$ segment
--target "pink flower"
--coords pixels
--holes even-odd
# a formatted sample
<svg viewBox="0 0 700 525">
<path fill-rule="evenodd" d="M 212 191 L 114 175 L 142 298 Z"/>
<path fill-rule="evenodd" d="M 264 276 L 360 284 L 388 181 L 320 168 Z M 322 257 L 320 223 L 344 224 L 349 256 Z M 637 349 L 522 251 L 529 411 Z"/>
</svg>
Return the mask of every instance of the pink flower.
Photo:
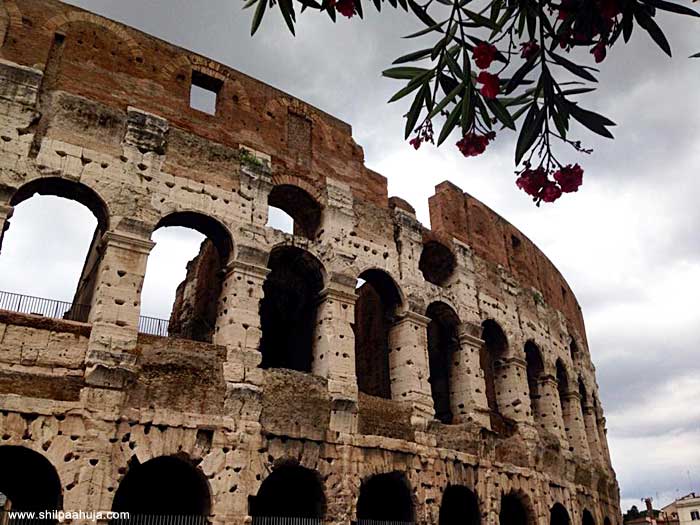
<svg viewBox="0 0 700 525">
<path fill-rule="evenodd" d="M 564 193 L 576 192 L 582 184 L 583 170 L 578 164 L 572 165 L 568 165 L 555 172 L 553 176 L 556 181 Z"/>
<path fill-rule="evenodd" d="M 606 48 L 605 43 L 601 40 L 590 50 L 591 54 L 593 54 L 596 63 L 600 63 L 605 59 L 606 55 Z"/>
<path fill-rule="evenodd" d="M 542 201 L 550 203 L 556 201 L 562 195 L 562 191 L 556 183 L 551 181 L 546 181 L 540 192 L 538 196 Z"/>
<path fill-rule="evenodd" d="M 337 0 L 337 3 L 334 4 L 337 11 L 344 16 L 348 18 L 352 18 L 356 13 L 354 0 Z"/>
<path fill-rule="evenodd" d="M 545 170 L 542 166 L 534 170 L 528 168 L 522 172 L 516 181 L 517 186 L 531 196 L 535 197 L 539 194 L 547 180 L 547 175 Z"/>
<path fill-rule="evenodd" d="M 490 99 L 495 98 L 498 94 L 500 90 L 499 83 L 499 79 L 497 75 L 492 74 L 485 71 L 481 71 L 477 77 L 477 81 L 484 84 L 480 90 L 481 94 L 486 98 Z"/>
<path fill-rule="evenodd" d="M 495 139 L 495 133 L 491 132 L 486 135 L 478 135 L 473 132 L 471 132 L 464 135 L 462 139 L 456 143 L 457 146 L 461 153 L 466 157 L 477 156 L 483 153 L 491 140 Z"/>
<path fill-rule="evenodd" d="M 473 52 L 473 57 L 477 66 L 481 69 L 488 69 L 490 65 L 494 59 L 497 53 L 497 49 L 494 45 L 483 42 L 475 46 Z"/>
</svg>

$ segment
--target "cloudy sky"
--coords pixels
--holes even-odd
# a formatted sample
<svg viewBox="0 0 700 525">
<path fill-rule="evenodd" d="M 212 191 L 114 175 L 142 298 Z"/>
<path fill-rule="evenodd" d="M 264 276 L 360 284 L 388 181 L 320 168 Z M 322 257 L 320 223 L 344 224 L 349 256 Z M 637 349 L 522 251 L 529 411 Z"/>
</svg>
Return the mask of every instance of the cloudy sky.
<svg viewBox="0 0 700 525">
<path fill-rule="evenodd" d="M 296 39 L 288 33 L 277 11 L 268 15 L 256 37 L 249 38 L 250 12 L 241 12 L 239 0 L 72 0 L 76 4 L 229 65 L 280 88 L 352 124 L 356 141 L 364 146 L 367 166 L 389 177 L 389 193 L 409 200 L 424 223 L 428 224 L 427 200 L 436 184 L 447 179 L 484 202 L 515 224 L 545 251 L 567 278 L 583 307 L 590 344 L 608 422 L 610 444 L 625 509 L 647 495 L 663 504 L 692 490 L 700 492 L 700 210 L 700 62 L 684 58 L 700 49 L 699 23 L 677 17 L 663 18 L 676 58 L 668 60 L 638 28 L 629 46 L 619 46 L 602 65 L 600 90 L 584 103 L 617 121 L 614 142 L 580 133 L 595 152 L 591 157 L 577 157 L 572 150 L 566 157 L 583 165 L 586 173 L 581 191 L 538 209 L 514 185 L 512 153 L 514 137 L 503 133 L 483 157 L 463 159 L 449 139 L 440 149 L 424 147 L 417 152 L 402 141 L 404 104 L 385 104 L 398 85 L 379 74 L 394 58 L 406 52 L 406 41 L 399 38 L 416 28 L 413 18 L 402 13 L 369 13 L 365 21 L 341 19 L 336 26 L 314 12 L 301 17 Z M 0 288 L 70 300 L 95 223 L 91 214 L 78 205 L 48 196 L 29 200 L 17 208 L 0 257 Z M 175 287 L 184 275 L 185 262 L 196 254 L 201 235 L 170 227 L 156 233 L 144 295 L 144 314 L 167 318 Z"/>
</svg>

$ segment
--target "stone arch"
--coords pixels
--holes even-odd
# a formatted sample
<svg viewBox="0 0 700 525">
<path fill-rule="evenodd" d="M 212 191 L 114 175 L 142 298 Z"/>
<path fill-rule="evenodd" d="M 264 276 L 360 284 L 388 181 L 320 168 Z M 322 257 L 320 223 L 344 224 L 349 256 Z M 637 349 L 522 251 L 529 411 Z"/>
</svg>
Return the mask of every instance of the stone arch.
<svg viewBox="0 0 700 525">
<path fill-rule="evenodd" d="M 568 511 L 566 509 L 561 503 L 555 503 L 550 510 L 550 525 L 570 525 L 571 522 Z"/>
<path fill-rule="evenodd" d="M 226 226 L 216 218 L 198 211 L 182 210 L 184 211 L 175 211 L 166 215 L 161 218 L 154 229 L 154 231 L 162 227 L 179 226 L 192 229 L 197 231 L 211 240 L 218 252 L 222 264 L 227 264 L 232 255 L 234 250 L 234 245 L 232 235 Z"/>
<path fill-rule="evenodd" d="M 135 38 L 131 36 L 125 28 L 116 23 L 98 16 L 92 13 L 77 10 L 59 14 L 46 21 L 43 27 L 44 31 L 54 34 L 61 31 L 64 27 L 73 23 L 80 22 L 88 23 L 96 25 L 114 34 L 116 38 L 124 42 L 127 46 L 131 55 L 135 59 L 142 59 L 141 47 Z"/>
<path fill-rule="evenodd" d="M 373 475 L 362 482 L 357 503 L 357 521 L 359 525 L 366 524 L 377 521 L 413 522 L 415 518 L 414 504 L 409 482 L 403 473 L 393 472 Z"/>
<path fill-rule="evenodd" d="M 453 353 L 459 349 L 458 328 L 460 321 L 455 311 L 444 302 L 433 302 L 427 307 L 425 315 L 430 319 L 427 330 L 429 373 L 429 380 L 434 406 L 436 419 L 447 424 L 451 423 L 453 419 L 451 396 L 452 387 L 451 382 L 451 370 Z"/>
<path fill-rule="evenodd" d="M 454 254 L 450 248 L 444 244 L 436 240 L 429 240 L 423 244 L 419 262 L 419 269 L 422 273 L 425 280 L 433 284 L 440 286 L 444 286 L 453 274 L 456 267 L 456 259 Z"/>
<path fill-rule="evenodd" d="M 612 523 L 611 519 L 607 516 L 604 518 L 603 525 L 612 525 Z"/>
<path fill-rule="evenodd" d="M 260 343 L 260 351 L 262 355 L 261 368 L 286 368 L 306 372 L 312 371 L 314 335 L 319 298 L 325 284 L 325 269 L 319 260 L 309 252 L 294 246 L 283 245 L 274 248 L 270 254 L 268 265 L 270 271 L 263 285 L 264 296 L 260 302 L 260 316 L 262 335 Z"/>
<path fill-rule="evenodd" d="M 9 445 L 2 445 L 0 449 L 0 493 L 6 494 L 12 505 L 12 510 L 21 511 L 31 511 L 60 510 L 62 506 L 62 488 L 60 479 L 55 468 L 49 460 L 40 453 L 23 446 Z"/>
<path fill-rule="evenodd" d="M 519 491 L 513 491 L 502 494 L 500 502 L 499 517 L 499 525 L 535 525 L 536 521 L 530 500 L 525 494 Z"/>
<path fill-rule="evenodd" d="M 272 471 L 262 483 L 256 495 L 249 498 L 249 513 L 253 518 L 253 523 L 257 522 L 256 518 L 265 517 L 308 518 L 322 519 L 325 515 L 326 501 L 322 480 L 317 472 L 294 463 L 280 465 Z"/>
<path fill-rule="evenodd" d="M 581 352 L 579 347 L 574 336 L 571 336 L 569 347 L 569 352 L 572 362 L 577 362 L 581 356 Z"/>
<path fill-rule="evenodd" d="M 566 397 L 569 393 L 570 384 L 569 383 L 569 375 L 566 367 L 562 359 L 557 359 L 556 364 L 556 377 L 560 403 L 563 409 L 566 401 Z"/>
<path fill-rule="evenodd" d="M 380 269 L 372 268 L 359 274 L 354 324 L 356 370 L 358 389 L 363 393 L 387 399 L 391 399 L 391 386 L 389 360 L 389 334 L 404 303 L 400 288 L 388 273 Z"/>
<path fill-rule="evenodd" d="M 587 406 L 589 402 L 588 389 L 586 388 L 585 381 L 582 374 L 579 374 L 578 379 L 578 391 L 581 398 L 581 402 L 583 407 Z"/>
<path fill-rule="evenodd" d="M 539 424 L 544 407 L 542 401 L 541 382 L 544 377 L 544 363 L 540 349 L 532 340 L 528 340 L 525 345 L 524 349 L 526 361 L 526 369 L 532 415 L 534 421 Z"/>
<path fill-rule="evenodd" d="M 300 235 L 312 240 L 317 238 L 321 223 L 322 208 L 318 200 L 310 193 L 305 189 L 297 185 L 289 184 L 278 184 L 273 187 L 268 197 L 268 205 L 281 210 L 293 219 L 293 228 L 294 235 Z"/>
<path fill-rule="evenodd" d="M 504 379 L 499 372 L 504 359 L 508 352 L 508 340 L 502 328 L 495 320 L 487 319 L 482 324 L 482 340 L 484 341 L 480 353 L 480 364 L 484 374 L 486 395 L 488 406 L 492 413 L 502 414 L 498 402 L 498 393 L 504 386 Z"/>
<path fill-rule="evenodd" d="M 595 519 L 594 519 L 593 515 L 590 510 L 586 509 L 584 509 L 582 513 L 582 525 L 596 525 Z"/>
<path fill-rule="evenodd" d="M 474 492 L 465 486 L 459 485 L 448 485 L 443 493 L 440 509 L 438 525 L 479 525 L 481 521 L 478 498 Z"/>
<path fill-rule="evenodd" d="M 211 509 L 211 493 L 208 481 L 202 472 L 190 462 L 189 458 L 183 455 L 158 456 L 141 464 L 134 455 L 128 469 L 115 494 L 111 510 L 118 512 L 129 512 L 133 515 L 159 515 L 208 516 Z"/>
</svg>

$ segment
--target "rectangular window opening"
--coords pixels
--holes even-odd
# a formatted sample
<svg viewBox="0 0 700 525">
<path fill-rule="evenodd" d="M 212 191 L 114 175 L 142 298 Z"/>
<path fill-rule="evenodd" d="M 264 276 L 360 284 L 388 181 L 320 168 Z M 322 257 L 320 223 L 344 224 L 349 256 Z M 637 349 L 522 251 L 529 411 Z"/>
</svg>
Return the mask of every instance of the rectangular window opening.
<svg viewBox="0 0 700 525">
<path fill-rule="evenodd" d="M 192 71 L 192 79 L 190 93 L 190 107 L 199 111 L 214 115 L 216 114 L 217 102 L 218 95 L 222 85 L 222 81 L 207 75 L 198 71 Z"/>
</svg>

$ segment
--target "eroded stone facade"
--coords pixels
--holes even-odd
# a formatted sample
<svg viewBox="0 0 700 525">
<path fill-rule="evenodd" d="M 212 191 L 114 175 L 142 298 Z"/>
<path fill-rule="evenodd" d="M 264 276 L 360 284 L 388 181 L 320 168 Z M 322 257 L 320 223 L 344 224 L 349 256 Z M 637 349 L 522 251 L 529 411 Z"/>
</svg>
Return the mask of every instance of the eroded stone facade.
<svg viewBox="0 0 700 525">
<path fill-rule="evenodd" d="M 371 517 L 421 523 L 498 523 L 513 498 L 522 505 L 528 525 L 557 522 L 563 508 L 572 523 L 619 524 L 619 494 L 607 447 L 604 419 L 580 310 L 572 291 L 548 259 L 516 228 L 451 183 L 440 183 L 430 201 L 431 231 L 418 222 L 410 204 L 387 195 L 386 179 L 363 166 L 363 151 L 352 139 L 350 126 L 292 97 L 232 69 L 103 18 L 51 0 L 3 0 L 0 11 L 0 232 L 9 227 L 13 208 L 36 193 L 64 196 L 86 205 L 99 221 L 74 303 L 88 306 L 83 320 L 69 321 L 0 311 L 0 458 L 9 458 L 19 446 L 45 458 L 57 474 L 61 489 L 56 505 L 65 510 L 110 510 L 128 472 L 159 458 L 174 457 L 199 473 L 209 501 L 197 511 L 216 523 L 246 523 L 253 514 L 285 514 L 254 503 L 266 479 L 296 465 L 314 473 L 323 494 L 312 513 L 330 524 L 346 524 Z M 181 287 L 170 338 L 139 333 L 140 294 L 155 228 L 173 225 L 189 226 L 210 239 Z M 410 495 L 401 515 L 377 517 L 358 507 L 361 489 L 382 473 L 399 477 Z M 218 92 L 214 116 L 189 107 L 192 75 Z M 295 220 L 294 236 L 266 226 L 269 204 L 285 209 Z M 456 487 L 475 497 L 476 515 L 458 519 L 443 510 L 449 500 L 466 501 Z M 291 321 L 298 329 L 280 337 Z"/>
</svg>

